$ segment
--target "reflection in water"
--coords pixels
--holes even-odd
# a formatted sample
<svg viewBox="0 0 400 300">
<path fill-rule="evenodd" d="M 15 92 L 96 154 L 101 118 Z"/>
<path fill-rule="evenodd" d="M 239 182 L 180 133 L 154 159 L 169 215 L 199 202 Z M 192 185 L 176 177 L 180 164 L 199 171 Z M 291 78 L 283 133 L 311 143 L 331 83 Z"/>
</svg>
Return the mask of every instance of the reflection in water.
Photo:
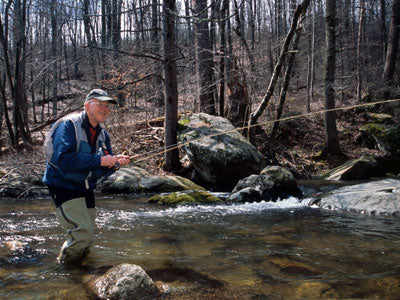
<svg viewBox="0 0 400 300">
<path fill-rule="evenodd" d="M 91 253 L 80 268 L 68 268 L 56 264 L 55 259 L 64 237 L 54 215 L 54 207 L 50 200 L 38 199 L 29 201 L 0 199 L 0 294 L 2 299 L 89 298 L 84 284 L 100 267 L 127 263 L 138 264 L 148 271 L 168 267 L 189 268 L 208 276 L 231 283 L 250 295 L 269 298 L 396 298 L 400 293 L 400 227 L 398 219 L 387 217 L 375 217 L 327 211 L 306 207 L 293 198 L 275 203 L 258 203 L 234 205 L 166 207 L 146 204 L 143 199 L 102 198 L 98 200 L 97 230 L 95 243 Z M 16 243 L 14 251 L 9 250 Z"/>
</svg>

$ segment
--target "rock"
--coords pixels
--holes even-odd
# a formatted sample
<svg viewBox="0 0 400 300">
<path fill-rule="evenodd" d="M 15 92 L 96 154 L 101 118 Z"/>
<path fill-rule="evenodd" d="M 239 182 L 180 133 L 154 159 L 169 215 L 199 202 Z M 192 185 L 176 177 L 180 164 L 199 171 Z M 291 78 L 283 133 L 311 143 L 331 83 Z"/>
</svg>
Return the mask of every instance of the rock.
<svg viewBox="0 0 400 300">
<path fill-rule="evenodd" d="M 194 203 L 211 204 L 223 202 L 222 200 L 205 191 L 184 191 L 182 192 L 176 192 L 164 195 L 156 195 L 150 198 L 149 201 L 151 203 L 155 203 L 167 205 L 176 205 Z"/>
<path fill-rule="evenodd" d="M 139 266 L 131 264 L 121 264 L 109 270 L 106 274 L 95 279 L 89 282 L 89 287 L 98 299 L 110 299 L 115 300 L 122 299 L 120 300 L 131 299 L 154 299 L 150 297 L 156 297 L 160 292 L 153 281 L 143 269 Z"/>
<path fill-rule="evenodd" d="M 351 211 L 370 214 L 400 215 L 400 180 L 396 179 L 387 179 L 383 180 L 343 187 L 332 191 L 322 196 L 309 204 L 315 204 L 323 208 L 337 210 Z"/>
<path fill-rule="evenodd" d="M 276 258 L 271 260 L 271 263 L 280 269 L 280 271 L 285 273 L 289 275 L 299 275 L 312 276 L 319 275 L 319 272 L 312 267 L 304 263 L 296 261 L 294 261 L 284 258 Z"/>
<path fill-rule="evenodd" d="M 233 202 L 237 202 L 241 203 L 246 202 L 272 201 L 276 201 L 278 198 L 283 199 L 292 196 L 299 198 L 302 198 L 302 193 L 297 185 L 293 175 L 287 170 L 281 167 L 275 166 L 265 168 L 260 175 L 251 175 L 239 181 L 229 196 L 229 200 Z"/>
<path fill-rule="evenodd" d="M 300 189 L 299 189 L 294 176 L 290 171 L 282 167 L 278 166 L 267 166 L 267 167 L 263 169 L 260 173 L 261 174 L 265 174 L 270 176 L 271 180 L 275 182 L 275 184 L 279 187 L 289 195 L 291 195 L 300 198 L 302 197 L 302 193 Z"/>
<path fill-rule="evenodd" d="M 104 193 L 130 193 L 134 192 L 143 193 L 151 193 L 168 192 L 188 190 L 205 190 L 203 188 L 188 179 L 178 176 L 155 176 L 140 168 L 136 167 L 129 167 L 125 168 L 121 168 L 98 185 L 100 190 Z"/>
<path fill-rule="evenodd" d="M 331 170 L 322 176 L 324 179 L 331 180 L 365 180 L 371 178 L 375 173 L 377 166 L 377 162 L 375 158 L 370 155 L 364 154 L 359 158 L 351 160 L 340 166 Z"/>
<path fill-rule="evenodd" d="M 400 158 L 398 155 L 380 156 L 375 157 L 364 153 L 361 157 L 349 161 L 340 166 L 329 171 L 322 176 L 324 179 L 331 180 L 341 180 L 345 181 L 354 180 L 367 180 L 372 178 L 387 177 L 391 178 L 396 176 L 400 170 Z"/>
<path fill-rule="evenodd" d="M 230 191 L 240 179 L 244 178 L 252 174 L 257 174 L 261 171 L 265 164 L 260 152 L 243 137 L 227 119 L 202 113 L 192 115 L 188 118 L 180 120 L 181 127 L 185 128 L 181 132 L 179 136 L 180 141 L 186 143 L 183 148 L 190 160 L 195 171 L 198 180 L 204 183 L 211 188 L 223 191 Z"/>
<path fill-rule="evenodd" d="M 142 191 L 151 192 L 169 192 L 174 191 L 195 190 L 200 190 L 198 191 L 204 190 L 204 188 L 194 183 L 190 180 L 179 176 L 157 176 L 147 176 L 142 178 L 139 183 L 139 186 Z"/>
<path fill-rule="evenodd" d="M 376 149 L 381 151 L 386 154 L 398 154 L 400 150 L 400 126 L 396 126 L 379 123 L 368 123 L 359 128 L 360 134 L 357 138 L 357 142 L 366 146 L 371 149 Z"/>
<path fill-rule="evenodd" d="M 23 265 L 39 260 L 43 257 L 43 252 L 33 249 L 29 244 L 22 242 L 18 240 L 9 240 L 0 245 L 0 263 L 6 263 L 16 265 L 20 264 Z"/>
<path fill-rule="evenodd" d="M 150 173 L 138 167 L 134 166 L 129 166 L 131 167 L 126 167 L 122 168 L 104 180 L 98 183 L 98 187 L 102 192 L 117 193 L 127 193 L 134 192 L 139 190 L 139 180 L 145 176 L 150 176 Z"/>
<path fill-rule="evenodd" d="M 334 289 L 330 284 L 322 282 L 317 282 L 309 281 L 311 282 L 307 282 L 303 283 L 296 288 L 295 293 L 295 299 L 338 299 L 340 298 L 336 291 Z"/>
</svg>

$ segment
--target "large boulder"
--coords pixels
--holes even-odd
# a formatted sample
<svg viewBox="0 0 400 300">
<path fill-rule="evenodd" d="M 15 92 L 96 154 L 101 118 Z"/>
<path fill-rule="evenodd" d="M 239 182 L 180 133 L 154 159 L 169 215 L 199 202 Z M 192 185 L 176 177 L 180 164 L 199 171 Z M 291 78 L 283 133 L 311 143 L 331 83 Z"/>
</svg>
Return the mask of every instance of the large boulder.
<svg viewBox="0 0 400 300">
<path fill-rule="evenodd" d="M 202 187 L 194 183 L 190 180 L 179 176 L 160 176 L 152 175 L 146 171 L 136 166 L 124 167 L 114 173 L 98 185 L 101 192 L 106 193 L 154 193 L 171 192 L 187 190 L 205 190 Z"/>
<path fill-rule="evenodd" d="M 128 299 L 152 299 L 161 293 L 147 273 L 139 266 L 125 263 L 112 268 L 106 274 L 95 279 L 90 282 L 89 285 L 90 290 L 94 293 L 97 299 L 123 300 Z"/>
<path fill-rule="evenodd" d="M 400 180 L 396 179 L 387 179 L 383 180 L 343 187 L 332 191 L 314 200 L 309 204 L 315 204 L 323 208 L 335 210 L 340 210 L 357 212 L 371 214 L 400 215 Z"/>
<path fill-rule="evenodd" d="M 292 173 L 283 167 L 275 166 L 265 167 L 259 175 L 251 175 L 239 181 L 229 196 L 229 201 L 242 203 L 245 202 L 274 201 L 292 196 L 299 198 L 302 198 L 302 193 L 298 186 Z"/>
<path fill-rule="evenodd" d="M 195 179 L 211 188 L 223 191 L 230 191 L 240 179 L 244 178 L 252 174 L 258 174 L 265 165 L 263 158 L 260 152 L 244 138 L 244 137 L 227 119 L 217 116 L 213 116 L 203 113 L 198 113 L 180 120 L 180 124 L 183 129 L 180 133 L 179 138 L 181 142 L 185 143 L 183 148 L 190 160 L 195 171 Z"/>
</svg>

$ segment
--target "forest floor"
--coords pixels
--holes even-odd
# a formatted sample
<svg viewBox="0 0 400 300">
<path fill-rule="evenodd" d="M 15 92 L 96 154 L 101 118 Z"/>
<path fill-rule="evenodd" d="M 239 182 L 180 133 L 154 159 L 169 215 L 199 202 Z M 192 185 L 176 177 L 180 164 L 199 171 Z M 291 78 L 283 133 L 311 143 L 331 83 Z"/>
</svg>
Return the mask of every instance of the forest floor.
<svg viewBox="0 0 400 300">
<path fill-rule="evenodd" d="M 278 164 L 287 168 L 293 172 L 296 178 L 315 178 L 350 159 L 359 157 L 363 153 L 377 152 L 363 147 L 356 142 L 356 138 L 359 134 L 359 128 L 368 121 L 367 112 L 363 109 L 338 111 L 337 125 L 341 150 L 343 154 L 322 159 L 316 159 L 315 156 L 323 149 L 325 142 L 325 137 L 323 107 L 323 100 L 317 100 L 311 104 L 311 114 L 306 112 L 304 101 L 291 101 L 286 108 L 285 115 L 296 115 L 296 118 L 282 122 L 276 138 L 272 141 L 268 138 L 271 125 L 270 120 L 265 116 L 259 120 L 259 123 L 269 123 L 258 130 L 253 143 L 267 159 L 270 164 Z M 149 110 L 135 103 L 135 107 L 116 108 L 111 114 L 105 125 L 111 137 L 114 153 L 124 153 L 136 157 L 137 165 L 156 175 L 170 174 L 163 170 L 163 118 L 156 118 L 150 117 Z M 45 162 L 41 147 L 49 125 L 39 130 L 32 131 L 33 149 L 21 149 L 17 151 L 11 150 L 6 136 L 7 130 L 3 128 L 1 141 L 2 151 L 0 158 L 0 168 L 6 174 L 17 173 L 23 176 L 29 174 L 43 174 Z M 82 102 L 76 102 L 78 100 L 68 100 L 73 102 L 64 102 L 60 108 L 69 111 L 82 109 Z M 175 173 L 183 176 L 190 173 L 188 168 L 184 168 Z M 352 105 L 351 101 L 336 106 L 343 107 Z M 38 124 L 34 124 L 31 128 L 38 128 Z M 182 157 L 184 152 L 180 151 Z"/>
</svg>

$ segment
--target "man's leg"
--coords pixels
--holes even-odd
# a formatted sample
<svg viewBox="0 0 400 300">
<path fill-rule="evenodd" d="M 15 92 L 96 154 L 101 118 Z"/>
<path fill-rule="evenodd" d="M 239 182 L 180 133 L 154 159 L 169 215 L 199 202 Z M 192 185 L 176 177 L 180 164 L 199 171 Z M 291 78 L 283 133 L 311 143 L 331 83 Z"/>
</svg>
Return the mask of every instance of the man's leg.
<svg viewBox="0 0 400 300">
<path fill-rule="evenodd" d="M 84 258 L 88 253 L 94 237 L 94 214 L 92 209 L 90 215 L 86 203 L 85 198 L 75 198 L 67 201 L 57 208 L 56 213 L 56 217 L 66 232 L 67 238 L 62 247 L 58 259 L 61 262 L 69 262 L 78 261 Z"/>
</svg>

